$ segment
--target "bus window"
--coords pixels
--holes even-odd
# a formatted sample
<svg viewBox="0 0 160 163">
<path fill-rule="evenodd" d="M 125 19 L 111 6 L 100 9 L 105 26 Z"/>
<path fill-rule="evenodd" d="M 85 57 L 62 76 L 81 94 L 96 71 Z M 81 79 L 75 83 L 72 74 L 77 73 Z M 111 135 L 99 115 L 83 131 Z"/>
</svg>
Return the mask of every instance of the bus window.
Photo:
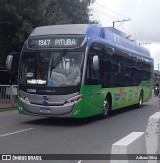
<svg viewBox="0 0 160 163">
<path fill-rule="evenodd" d="M 39 53 L 31 52 L 26 52 L 28 53 L 23 53 L 21 59 L 21 66 L 19 74 L 20 74 L 20 83 L 24 85 L 40 85 L 46 87 L 50 87 L 71 86 L 76 86 L 80 85 L 82 74 L 82 70 L 81 68 L 83 64 L 83 60 L 84 54 L 81 52 L 65 52 L 64 57 L 61 52 L 37 52 Z"/>
<path fill-rule="evenodd" d="M 100 63 L 101 67 L 101 70 L 100 68 L 101 74 L 102 87 L 112 87 L 113 83 L 112 67 L 112 63 L 111 62 L 112 58 L 110 57 L 112 57 L 110 53 L 107 53 L 105 49 L 102 49 L 102 50 L 101 65 Z"/>
<path fill-rule="evenodd" d="M 101 81 L 105 81 L 103 83 L 104 87 L 112 87 L 123 86 L 123 76 L 122 69 L 124 72 L 123 64 L 122 66 L 123 60 L 123 56 L 120 55 L 118 51 L 114 52 L 115 53 L 110 53 L 108 50 L 108 49 L 102 51 L 102 66 L 101 75 L 103 80 Z"/>
</svg>

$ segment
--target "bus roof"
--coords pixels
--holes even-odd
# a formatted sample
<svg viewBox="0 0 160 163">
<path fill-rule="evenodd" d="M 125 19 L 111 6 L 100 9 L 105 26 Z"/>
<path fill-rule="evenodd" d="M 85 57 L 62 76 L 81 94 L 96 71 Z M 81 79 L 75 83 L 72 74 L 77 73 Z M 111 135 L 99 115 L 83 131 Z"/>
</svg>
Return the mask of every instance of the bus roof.
<svg viewBox="0 0 160 163">
<path fill-rule="evenodd" d="M 46 26 L 38 27 L 34 29 L 30 36 L 34 36 L 47 35 L 63 35 L 68 34 L 66 35 L 73 34 L 78 34 L 76 35 L 80 34 L 78 35 L 84 34 L 85 36 L 88 25 L 86 24 L 67 24 L 65 25 L 58 25 Z"/>
<path fill-rule="evenodd" d="M 126 38 L 121 32 L 116 30 L 116 29 L 111 28 L 101 27 L 97 25 L 91 24 L 68 24 L 66 25 L 54 25 L 48 26 L 38 27 L 34 29 L 30 36 L 35 36 L 54 35 L 86 35 L 88 38 L 88 45 L 91 45 L 92 42 L 99 42 L 104 43 L 111 47 L 119 49 L 122 51 L 131 53 L 142 56 L 143 57 L 151 59 L 150 55 L 149 50 L 141 46 L 134 42 L 127 39 Z"/>
</svg>

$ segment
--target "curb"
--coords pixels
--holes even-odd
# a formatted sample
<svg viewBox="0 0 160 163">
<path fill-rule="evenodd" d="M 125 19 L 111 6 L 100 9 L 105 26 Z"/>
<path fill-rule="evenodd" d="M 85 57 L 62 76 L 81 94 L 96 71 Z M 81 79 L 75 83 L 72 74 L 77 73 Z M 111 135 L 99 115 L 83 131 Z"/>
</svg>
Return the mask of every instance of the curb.
<svg viewBox="0 0 160 163">
<path fill-rule="evenodd" d="M 0 108 L 0 112 L 11 111 L 18 110 L 18 108 Z"/>
</svg>

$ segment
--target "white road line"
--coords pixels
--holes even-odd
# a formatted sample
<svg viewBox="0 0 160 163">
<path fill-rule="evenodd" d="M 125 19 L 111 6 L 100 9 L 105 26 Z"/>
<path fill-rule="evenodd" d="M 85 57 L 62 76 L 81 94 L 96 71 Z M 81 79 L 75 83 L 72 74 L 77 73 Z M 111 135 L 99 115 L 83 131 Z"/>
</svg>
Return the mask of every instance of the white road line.
<svg viewBox="0 0 160 163">
<path fill-rule="evenodd" d="M 78 162 L 78 163 L 82 163 L 82 160 L 81 160 L 79 161 Z"/>
<path fill-rule="evenodd" d="M 2 135 L 0 135 L 0 137 L 3 137 L 15 134 L 27 131 L 34 129 L 32 128 L 27 128 L 29 129 L 20 130 L 15 132 L 9 133 Z"/>
</svg>

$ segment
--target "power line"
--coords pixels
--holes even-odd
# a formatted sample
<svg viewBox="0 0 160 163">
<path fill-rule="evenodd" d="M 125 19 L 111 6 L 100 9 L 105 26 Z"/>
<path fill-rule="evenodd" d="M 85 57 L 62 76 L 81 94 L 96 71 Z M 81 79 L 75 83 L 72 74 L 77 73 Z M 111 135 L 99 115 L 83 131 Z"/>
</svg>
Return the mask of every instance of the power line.
<svg viewBox="0 0 160 163">
<path fill-rule="evenodd" d="M 113 16 L 111 15 L 101 11 L 95 8 L 92 9 L 94 9 L 94 13 L 95 12 L 102 15 L 106 17 L 108 17 L 114 20 L 115 20 L 115 17 L 117 19 L 119 17 Z"/>
<path fill-rule="evenodd" d="M 115 28 L 119 28 L 124 22 L 122 22 Z"/>
<path fill-rule="evenodd" d="M 135 38 L 136 36 L 136 39 L 140 41 L 140 40 L 144 42 L 145 41 L 141 39 L 136 33 L 133 28 L 129 25 L 128 21 L 127 23 L 128 27 L 130 26 L 130 27 L 131 28 L 129 28 L 132 33 L 134 36 Z"/>
<path fill-rule="evenodd" d="M 123 25 L 123 29 L 125 29 L 125 31 L 121 31 L 125 33 L 127 32 L 128 36 L 126 37 L 129 38 L 131 37 L 131 34 L 128 30 L 124 25 L 125 24 L 121 24 Z"/>
<path fill-rule="evenodd" d="M 132 32 L 139 40 L 139 42 L 141 41 L 142 43 L 139 43 L 140 44 L 138 45 L 142 45 L 151 44 L 151 43 L 146 41 L 146 40 L 143 36 L 139 31 L 135 24 L 135 22 L 134 24 L 132 20 L 130 25 L 132 25 L 130 27 L 132 28 Z M 128 23 L 127 23 L 128 25 L 130 24 Z M 135 31 L 135 32 L 134 33 L 134 31 Z"/>
<path fill-rule="evenodd" d="M 132 20 L 131 22 L 135 28 L 138 34 L 145 40 L 145 39 L 139 31 L 136 26 L 133 22 Z"/>
<path fill-rule="evenodd" d="M 119 16 L 125 18 L 123 17 L 127 18 L 128 18 L 128 17 L 120 14 L 107 8 L 104 6 L 96 2 L 95 3 L 100 6 L 113 13 L 119 15 Z"/>
<path fill-rule="evenodd" d="M 132 35 L 132 37 L 134 40 L 138 40 L 139 44 L 141 44 L 142 45 L 142 43 L 139 42 L 143 42 L 143 45 L 146 41 L 141 38 L 137 33 L 134 26 L 128 22 L 126 22 L 126 24 L 122 24 L 123 25 L 123 29 L 125 29 L 125 31 L 127 31 L 127 33 L 129 33 L 130 36 L 131 37 L 131 35 Z M 122 30 L 122 27 L 121 30 Z M 126 26 L 126 25 L 128 25 Z M 117 28 L 119 28 L 117 27 Z M 131 34 L 132 33 L 132 34 Z"/>
<path fill-rule="evenodd" d="M 132 23 L 129 25 L 129 23 L 126 23 L 129 27 L 130 25 L 130 30 L 135 37 L 136 37 L 136 40 L 138 40 L 144 43 L 138 43 L 142 45 L 143 44 L 148 44 L 148 42 L 146 42 L 144 37 L 143 36 L 139 31 L 136 26 L 134 22 L 129 18 L 126 16 L 120 14 L 114 11 L 109 9 L 102 5 L 96 2 L 95 2 L 96 4 L 104 8 L 108 11 L 117 15 L 119 16 L 112 15 L 105 12 L 99 10 L 95 8 L 93 8 L 95 13 L 97 13 L 111 19 L 115 20 L 116 19 L 120 19 L 118 18 L 123 17 L 124 19 L 124 17 L 128 18 L 128 20 L 126 19 L 127 21 L 131 20 L 130 22 Z M 118 28 L 122 25 L 124 26 L 123 24 L 125 19 L 123 20 L 121 21 L 122 20 L 113 21 L 112 24 L 113 22 L 113 27 L 114 27 L 116 22 L 122 22 L 121 24 L 116 27 L 117 28 Z M 129 31 L 128 33 L 128 30 L 126 30 L 129 35 L 131 35 Z"/>
<path fill-rule="evenodd" d="M 98 11 L 95 10 L 94 12 L 98 14 L 98 20 L 102 24 L 101 20 L 100 20 L 100 17 L 104 16 L 104 17 L 110 18 L 110 19 L 115 19 L 109 16 L 107 16 L 104 14 Z M 92 15 L 94 17 L 94 13 L 92 13 Z M 106 22 L 107 23 L 108 22 L 103 20 L 103 22 Z M 95 18 L 94 18 L 95 19 Z"/>
</svg>

